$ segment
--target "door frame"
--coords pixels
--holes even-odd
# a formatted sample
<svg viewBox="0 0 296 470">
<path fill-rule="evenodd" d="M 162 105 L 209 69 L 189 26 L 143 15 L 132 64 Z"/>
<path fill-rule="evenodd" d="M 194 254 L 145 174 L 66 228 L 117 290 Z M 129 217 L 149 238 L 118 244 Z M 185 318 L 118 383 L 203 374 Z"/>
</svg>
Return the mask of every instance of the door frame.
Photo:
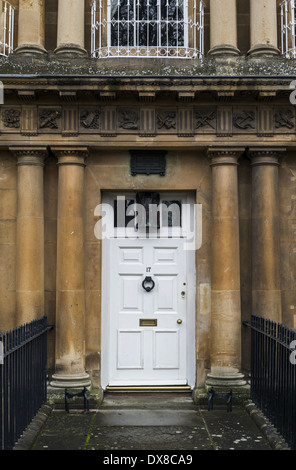
<svg viewBox="0 0 296 470">
<path fill-rule="evenodd" d="M 101 387 L 105 391 L 109 384 L 109 373 L 110 369 L 109 364 L 110 330 L 110 318 L 109 299 L 111 294 L 111 283 L 109 282 L 110 272 L 110 243 L 109 239 L 103 237 L 101 245 L 102 260 L 101 265 L 101 366 Z M 197 291 L 196 286 L 196 260 L 195 251 L 193 257 L 192 250 L 186 251 L 187 287 L 187 310 L 186 314 L 187 338 L 187 384 L 193 391 L 196 381 L 196 295 Z M 131 193 L 127 191 L 106 192 L 101 193 L 102 203 L 110 203 L 113 198 L 119 195 L 131 197 Z M 193 192 L 179 191 L 178 195 L 186 198 L 186 203 L 194 207 L 195 201 L 195 195 Z M 177 192 L 169 191 L 157 191 L 171 198 L 176 198 Z M 138 191 L 133 191 L 133 196 L 134 194 Z"/>
</svg>

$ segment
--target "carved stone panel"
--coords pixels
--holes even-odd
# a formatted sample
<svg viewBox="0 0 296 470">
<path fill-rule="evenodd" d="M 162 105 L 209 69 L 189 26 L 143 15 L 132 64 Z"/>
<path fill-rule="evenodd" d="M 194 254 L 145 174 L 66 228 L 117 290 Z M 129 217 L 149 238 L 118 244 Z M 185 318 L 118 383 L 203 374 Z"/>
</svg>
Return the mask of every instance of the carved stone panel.
<svg viewBox="0 0 296 470">
<path fill-rule="evenodd" d="M 194 111 L 194 120 L 195 124 L 194 126 L 197 133 L 212 133 L 216 131 L 217 123 L 217 116 L 216 107 L 208 107 L 204 106 L 204 107 L 195 108 Z"/>
<path fill-rule="evenodd" d="M 40 107 L 39 110 L 39 116 L 38 128 L 39 132 L 49 132 L 47 131 L 56 132 L 61 132 L 61 129 L 62 111 L 61 107 Z"/>
<path fill-rule="evenodd" d="M 120 109 L 119 109 L 117 114 L 118 122 L 118 128 L 121 132 L 125 132 L 136 131 L 139 129 L 139 119 L 138 110 L 136 109 L 126 108 L 122 108 Z"/>
<path fill-rule="evenodd" d="M 160 109 L 156 111 L 156 128 L 159 134 L 160 133 L 176 133 L 177 127 L 177 111 L 174 109 Z"/>
<path fill-rule="evenodd" d="M 257 115 L 255 107 L 233 107 L 233 133 L 249 133 L 256 132 L 257 128 Z"/>
<path fill-rule="evenodd" d="M 1 128 L 3 132 L 18 132 L 20 131 L 21 123 L 21 108 L 19 107 L 2 107 L 1 120 Z"/>
<path fill-rule="evenodd" d="M 295 109 L 293 108 L 277 108 L 276 110 L 275 108 L 274 119 L 274 126 L 276 131 L 283 133 L 288 133 L 295 132 Z"/>
<path fill-rule="evenodd" d="M 89 108 L 81 108 L 79 112 L 79 128 L 80 132 L 90 132 L 92 133 L 96 131 L 99 131 L 100 127 L 100 112 L 99 108 L 91 107 L 87 107 Z"/>
</svg>

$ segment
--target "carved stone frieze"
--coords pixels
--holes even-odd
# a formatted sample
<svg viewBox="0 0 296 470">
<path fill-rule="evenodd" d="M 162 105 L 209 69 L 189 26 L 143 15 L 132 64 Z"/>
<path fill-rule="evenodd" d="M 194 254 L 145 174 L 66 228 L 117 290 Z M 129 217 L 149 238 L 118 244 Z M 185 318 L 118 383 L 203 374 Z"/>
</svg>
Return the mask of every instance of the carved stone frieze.
<svg viewBox="0 0 296 470">
<path fill-rule="evenodd" d="M 243 134 L 271 137 L 276 134 L 296 134 L 295 110 L 293 106 L 252 105 L 246 106 L 219 104 L 215 106 L 201 105 L 197 106 L 191 103 L 167 107 L 150 104 L 146 106 L 140 103 L 131 107 L 114 105 L 82 106 L 77 105 L 47 106 L 30 105 L 16 106 L 1 106 L 1 134 L 19 132 L 23 135 L 31 135 L 59 133 L 64 136 L 75 136 L 86 133 L 104 137 L 116 136 L 120 134 L 133 134 L 141 137 L 154 136 L 166 134 L 182 137 L 190 137 L 196 135 L 214 135 L 218 137 L 230 137 L 234 135 Z"/>
</svg>

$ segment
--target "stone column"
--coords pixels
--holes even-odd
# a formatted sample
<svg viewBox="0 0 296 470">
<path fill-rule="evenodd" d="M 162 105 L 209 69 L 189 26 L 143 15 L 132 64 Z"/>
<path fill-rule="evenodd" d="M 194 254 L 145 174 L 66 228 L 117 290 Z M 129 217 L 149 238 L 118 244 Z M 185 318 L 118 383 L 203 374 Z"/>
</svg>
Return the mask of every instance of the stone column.
<svg viewBox="0 0 296 470">
<path fill-rule="evenodd" d="M 237 17 L 236 0 L 210 0 L 210 48 L 209 54 L 214 55 L 221 55 L 225 54 L 232 55 L 238 55 L 239 51 L 237 47 Z"/>
<path fill-rule="evenodd" d="M 45 39 L 45 4 L 44 0 L 19 0 L 18 36 L 18 46 L 15 52 L 18 53 L 45 53 L 46 51 L 44 47 Z"/>
<path fill-rule="evenodd" d="M 240 290 L 240 259 L 239 236 L 238 189 L 238 159 L 244 150 L 240 148 L 228 149 L 210 148 L 209 153 L 212 170 L 212 269 L 211 276 L 212 290 L 211 299 L 212 305 L 211 328 L 211 371 L 207 376 L 207 385 L 231 387 L 245 384 L 243 376 L 240 372 L 241 364 L 241 313 Z"/>
<path fill-rule="evenodd" d="M 17 216 L 17 241 L 16 264 L 16 294 L 17 324 L 20 325 L 41 317 L 45 314 L 44 309 L 44 175 L 44 160 L 47 155 L 47 151 L 45 147 L 35 148 L 19 148 L 15 147 L 10 149 L 17 158 L 17 168 L 18 172 L 17 187 L 17 199 L 18 203 Z"/>
<path fill-rule="evenodd" d="M 58 5 L 58 20 L 57 43 L 56 53 L 70 54 L 78 54 L 83 55 L 87 53 L 84 47 L 84 4 L 85 4 L 84 0 L 59 0 Z"/>
<path fill-rule="evenodd" d="M 272 55 L 279 54 L 278 43 L 277 20 L 277 0 L 251 0 L 250 5 L 250 15 L 251 37 L 251 48 L 248 54 L 255 55 Z"/>
<path fill-rule="evenodd" d="M 252 313 L 272 320 L 277 322 L 281 322 L 281 290 L 280 267 L 280 242 L 279 235 L 280 231 L 279 212 L 279 189 L 278 176 L 279 160 L 284 149 L 266 149 L 251 149 L 249 155 L 251 160 L 252 170 Z"/>
<path fill-rule="evenodd" d="M 87 148 L 52 148 L 53 153 L 57 156 L 59 169 L 58 190 L 57 262 L 57 270 L 56 287 L 57 291 L 56 308 L 56 369 L 51 382 L 52 386 L 65 388 L 86 386 L 90 384 L 89 376 L 85 371 L 85 286 L 84 277 L 85 273 L 84 260 L 84 176 L 85 160 L 88 154 Z"/>
</svg>

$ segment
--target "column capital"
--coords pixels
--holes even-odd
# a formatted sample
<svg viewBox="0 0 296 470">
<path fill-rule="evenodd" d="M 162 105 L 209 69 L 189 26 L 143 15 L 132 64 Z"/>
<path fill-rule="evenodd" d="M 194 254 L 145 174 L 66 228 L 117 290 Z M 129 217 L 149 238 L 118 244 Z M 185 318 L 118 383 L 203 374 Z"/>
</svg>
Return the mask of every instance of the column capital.
<svg viewBox="0 0 296 470">
<path fill-rule="evenodd" d="M 26 165 L 44 166 L 44 159 L 48 156 L 48 152 L 46 147 L 10 147 L 9 149 L 17 159 L 17 166 Z"/>
<path fill-rule="evenodd" d="M 286 148 L 278 147 L 273 147 L 267 148 L 261 147 L 263 148 L 250 148 L 248 151 L 248 156 L 251 161 L 251 166 L 266 165 L 280 166 L 280 162 L 283 155 L 286 151 Z"/>
<path fill-rule="evenodd" d="M 246 148 L 238 147 L 209 147 L 207 154 L 211 161 L 210 166 L 225 165 L 238 165 L 238 158 L 242 155 Z"/>
<path fill-rule="evenodd" d="M 58 159 L 58 166 L 65 165 L 71 165 L 86 166 L 85 161 L 89 155 L 89 151 L 88 147 L 66 147 L 52 147 L 51 149 L 53 153 Z"/>
</svg>

